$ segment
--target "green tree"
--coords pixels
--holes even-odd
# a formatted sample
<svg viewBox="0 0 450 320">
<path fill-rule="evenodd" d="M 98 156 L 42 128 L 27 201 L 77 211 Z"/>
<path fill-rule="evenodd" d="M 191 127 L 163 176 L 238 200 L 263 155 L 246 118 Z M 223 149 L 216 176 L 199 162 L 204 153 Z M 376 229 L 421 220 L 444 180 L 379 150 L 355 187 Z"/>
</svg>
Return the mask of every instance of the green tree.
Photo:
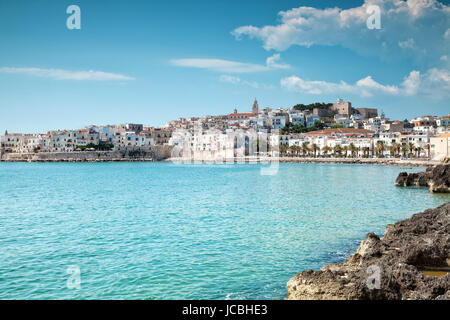
<svg viewBox="0 0 450 320">
<path fill-rule="evenodd" d="M 340 145 L 336 145 L 336 147 L 335 145 L 333 149 L 334 151 L 334 156 L 336 157 L 337 154 L 340 158 L 342 151 L 342 147 Z"/>
<path fill-rule="evenodd" d="M 406 146 L 402 146 L 401 149 L 401 151 L 404 157 L 406 157 L 408 150 L 408 148 Z"/>
<path fill-rule="evenodd" d="M 294 145 L 290 146 L 289 145 L 289 150 L 290 156 L 294 156 L 294 155 L 296 152 L 296 146 Z"/>
<path fill-rule="evenodd" d="M 320 151 L 320 147 L 316 144 L 314 142 L 311 146 L 311 149 L 313 153 L 313 157 L 315 158 L 318 150 L 319 151 Z"/>
<path fill-rule="evenodd" d="M 332 148 L 327 145 L 326 145 L 322 148 L 322 152 L 323 152 L 325 156 L 328 156 L 328 153 L 331 152 Z"/>
<path fill-rule="evenodd" d="M 309 152 L 310 149 L 309 148 L 306 142 L 303 142 L 301 148 L 302 151 L 304 156 L 307 156 Z"/>
<path fill-rule="evenodd" d="M 281 156 L 287 155 L 286 154 L 288 148 L 287 145 L 283 144 L 282 143 L 279 147 L 279 151 Z"/>
<path fill-rule="evenodd" d="M 328 108 L 333 105 L 333 103 L 317 102 L 309 104 L 306 105 L 304 104 L 297 104 L 294 106 L 292 107 L 296 110 L 303 111 L 308 110 L 312 110 L 315 108 Z"/>
<path fill-rule="evenodd" d="M 420 155 L 423 150 L 423 148 L 419 146 L 416 148 L 417 156 L 419 159 L 420 157 Z"/>
<path fill-rule="evenodd" d="M 347 145 L 344 145 L 342 148 L 343 153 L 344 157 L 347 157 L 348 151 L 349 149 Z"/>
<path fill-rule="evenodd" d="M 375 151 L 378 157 L 384 157 L 384 152 L 386 148 L 384 141 L 378 141 L 376 147 L 375 146 Z"/>
<path fill-rule="evenodd" d="M 353 143 L 350 143 L 349 148 L 350 154 L 351 152 L 351 157 L 353 158 L 356 152 L 357 155 L 358 149 Z"/>
<path fill-rule="evenodd" d="M 410 142 L 408 145 L 409 153 L 409 155 L 412 155 L 415 149 L 415 148 L 414 144 Z"/>
</svg>

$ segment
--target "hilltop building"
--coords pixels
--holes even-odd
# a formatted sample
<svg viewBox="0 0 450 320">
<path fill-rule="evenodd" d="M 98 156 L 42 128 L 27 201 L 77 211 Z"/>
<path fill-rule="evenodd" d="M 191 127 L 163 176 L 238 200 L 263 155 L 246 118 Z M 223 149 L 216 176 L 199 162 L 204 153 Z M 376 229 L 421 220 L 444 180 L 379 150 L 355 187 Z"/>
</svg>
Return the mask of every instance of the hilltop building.
<svg viewBox="0 0 450 320">
<path fill-rule="evenodd" d="M 378 112 L 376 108 L 353 108 L 351 102 L 346 102 L 341 99 L 338 99 L 337 103 L 334 104 L 327 110 L 332 113 L 336 113 L 341 115 L 345 115 L 349 117 L 354 114 L 359 114 L 365 119 L 373 118 L 378 116 Z M 326 112 L 326 109 L 318 109 L 312 111 L 317 115 L 324 116 Z"/>
<path fill-rule="evenodd" d="M 345 102 L 341 99 L 338 99 L 337 103 L 333 104 L 329 109 L 330 111 L 338 113 L 338 114 L 350 116 L 352 113 L 353 115 L 353 110 L 351 102 Z"/>
</svg>

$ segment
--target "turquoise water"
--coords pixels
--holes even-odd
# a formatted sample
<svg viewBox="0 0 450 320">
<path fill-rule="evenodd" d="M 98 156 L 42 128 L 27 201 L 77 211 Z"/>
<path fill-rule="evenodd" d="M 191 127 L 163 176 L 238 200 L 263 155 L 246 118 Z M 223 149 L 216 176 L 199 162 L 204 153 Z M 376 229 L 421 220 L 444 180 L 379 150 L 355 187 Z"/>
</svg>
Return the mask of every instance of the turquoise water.
<svg viewBox="0 0 450 320">
<path fill-rule="evenodd" d="M 281 164 L 277 175 L 271 176 L 260 175 L 260 166 L 253 164 L 219 165 L 176 165 L 169 163 L 0 163 L 0 299 L 282 299 L 286 294 L 285 283 L 296 273 L 305 269 L 317 269 L 327 263 L 342 262 L 353 252 L 366 233 L 373 231 L 381 235 L 386 225 L 408 217 L 414 213 L 450 201 L 449 195 L 430 195 L 426 189 L 402 189 L 392 186 L 399 171 L 419 171 L 424 169 L 362 165 L 302 164 Z M 73 265 L 80 268 L 81 286 L 80 290 L 67 288 L 67 267 Z"/>
</svg>

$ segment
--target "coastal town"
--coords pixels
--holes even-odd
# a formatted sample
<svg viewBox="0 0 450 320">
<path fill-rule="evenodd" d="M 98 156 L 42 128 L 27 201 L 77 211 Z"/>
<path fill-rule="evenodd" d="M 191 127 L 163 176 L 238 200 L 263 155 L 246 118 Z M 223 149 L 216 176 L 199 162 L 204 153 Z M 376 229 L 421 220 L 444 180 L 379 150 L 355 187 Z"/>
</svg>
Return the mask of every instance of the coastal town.
<svg viewBox="0 0 450 320">
<path fill-rule="evenodd" d="M 394 120 L 387 118 L 383 112 L 379 114 L 376 108 L 354 108 L 351 102 L 340 99 L 335 103 L 298 104 L 289 108 L 260 108 L 256 97 L 249 112 L 239 112 L 236 108 L 231 114 L 185 118 L 171 121 L 159 128 L 132 123 L 109 125 L 91 125 L 75 130 L 57 130 L 39 134 L 13 133 L 6 131 L 1 137 L 0 160 L 25 159 L 21 156 L 63 153 L 69 158 L 76 154 L 99 152 L 114 152 L 129 156 L 136 155 L 160 148 L 170 149 L 170 156 L 167 154 L 161 158 L 181 158 L 194 161 L 212 161 L 220 159 L 241 158 L 256 156 L 354 158 L 403 158 L 442 161 L 449 158 L 450 142 L 450 115 L 423 115 L 412 119 Z"/>
</svg>

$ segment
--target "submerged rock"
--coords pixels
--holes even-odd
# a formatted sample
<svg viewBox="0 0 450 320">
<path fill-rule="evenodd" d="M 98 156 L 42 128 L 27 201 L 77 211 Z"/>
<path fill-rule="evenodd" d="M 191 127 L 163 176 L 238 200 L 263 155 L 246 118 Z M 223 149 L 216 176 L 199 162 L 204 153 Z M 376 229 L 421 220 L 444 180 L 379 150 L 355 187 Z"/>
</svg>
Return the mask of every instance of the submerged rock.
<svg viewBox="0 0 450 320">
<path fill-rule="evenodd" d="M 375 233 L 369 233 L 361 243 L 356 252 L 345 263 L 333 265 L 327 265 L 318 271 L 309 270 L 301 272 L 289 280 L 287 284 L 288 295 L 287 299 L 313 300 L 320 299 L 332 300 L 347 299 L 352 300 L 371 299 L 387 299 L 391 300 L 404 299 L 450 299 L 450 202 L 438 207 L 414 215 L 410 218 L 387 227 L 385 235 L 381 240 Z M 423 274 L 422 270 L 439 270 L 444 276 L 437 277 Z"/>
<path fill-rule="evenodd" d="M 450 165 L 446 164 L 442 165 L 436 165 L 436 166 L 427 168 L 425 172 L 415 173 L 411 173 L 401 172 L 398 176 L 395 182 L 395 186 L 406 187 L 412 186 L 425 187 L 429 187 L 430 192 L 443 193 L 450 193 Z"/>
</svg>

